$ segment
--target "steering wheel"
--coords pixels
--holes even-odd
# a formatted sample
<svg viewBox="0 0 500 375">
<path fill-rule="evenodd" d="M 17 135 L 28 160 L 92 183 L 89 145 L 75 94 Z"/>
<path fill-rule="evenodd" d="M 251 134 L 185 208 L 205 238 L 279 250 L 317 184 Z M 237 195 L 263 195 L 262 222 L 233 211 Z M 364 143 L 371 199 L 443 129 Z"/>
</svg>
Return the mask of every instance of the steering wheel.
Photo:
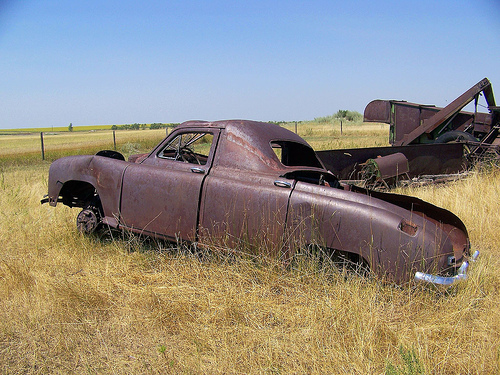
<svg viewBox="0 0 500 375">
<path fill-rule="evenodd" d="M 196 155 L 193 150 L 192 150 L 187 146 L 183 146 L 179 151 L 179 155 L 181 160 L 188 163 L 196 163 L 200 165 L 202 164 Z"/>
</svg>

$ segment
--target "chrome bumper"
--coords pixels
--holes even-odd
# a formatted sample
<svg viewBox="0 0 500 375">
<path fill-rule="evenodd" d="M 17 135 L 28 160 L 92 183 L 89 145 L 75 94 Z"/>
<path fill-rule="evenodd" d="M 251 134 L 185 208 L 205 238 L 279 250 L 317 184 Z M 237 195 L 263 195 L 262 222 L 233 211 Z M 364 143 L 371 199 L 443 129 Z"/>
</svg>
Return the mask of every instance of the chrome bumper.
<svg viewBox="0 0 500 375">
<path fill-rule="evenodd" d="M 467 277 L 467 270 L 469 266 L 469 261 L 464 261 L 461 266 L 458 270 L 456 276 L 447 277 L 428 274 L 421 272 L 416 272 L 415 277 L 415 281 L 421 281 L 434 284 L 443 285 L 447 286 L 461 280 L 465 280 Z M 477 259 L 479 255 L 479 251 L 477 249 L 472 256 L 470 260 L 473 262 Z"/>
</svg>

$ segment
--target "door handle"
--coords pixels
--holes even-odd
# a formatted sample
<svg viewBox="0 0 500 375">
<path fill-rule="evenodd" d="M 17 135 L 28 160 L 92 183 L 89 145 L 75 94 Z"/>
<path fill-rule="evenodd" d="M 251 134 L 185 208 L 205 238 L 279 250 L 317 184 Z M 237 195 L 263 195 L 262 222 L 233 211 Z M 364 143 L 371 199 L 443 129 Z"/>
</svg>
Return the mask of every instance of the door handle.
<svg viewBox="0 0 500 375">
<path fill-rule="evenodd" d="M 278 187 L 286 188 L 290 188 L 292 187 L 291 183 L 285 181 L 277 180 L 275 182 L 274 180 L 274 185 Z"/>
<path fill-rule="evenodd" d="M 205 170 L 201 168 L 196 167 L 192 167 L 191 170 L 194 173 L 204 174 L 205 172 Z"/>
</svg>

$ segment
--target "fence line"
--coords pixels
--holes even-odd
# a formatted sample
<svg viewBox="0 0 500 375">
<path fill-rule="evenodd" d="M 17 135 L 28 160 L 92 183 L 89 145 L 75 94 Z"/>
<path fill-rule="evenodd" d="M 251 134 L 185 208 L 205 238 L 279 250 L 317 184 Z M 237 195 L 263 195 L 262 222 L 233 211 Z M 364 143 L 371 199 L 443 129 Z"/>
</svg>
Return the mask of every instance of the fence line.
<svg viewBox="0 0 500 375">
<path fill-rule="evenodd" d="M 50 136 L 50 133 L 44 134 L 44 132 L 40 132 L 40 138 L 41 156 L 42 160 L 45 160 L 46 152 L 45 135 L 49 134 Z M 112 132 L 113 145 L 113 149 L 116 151 L 117 149 L 117 145 L 116 132 L 114 129 Z M 168 126 L 165 128 L 166 136 L 168 136 L 169 132 L 173 127 Z"/>
</svg>

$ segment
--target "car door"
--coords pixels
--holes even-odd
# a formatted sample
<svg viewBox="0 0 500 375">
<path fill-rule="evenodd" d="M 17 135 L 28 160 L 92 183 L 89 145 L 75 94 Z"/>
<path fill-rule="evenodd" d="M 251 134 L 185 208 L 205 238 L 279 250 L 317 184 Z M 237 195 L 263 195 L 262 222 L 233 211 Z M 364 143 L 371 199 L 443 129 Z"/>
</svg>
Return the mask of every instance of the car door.
<svg viewBox="0 0 500 375">
<path fill-rule="evenodd" d="M 215 167 L 207 178 L 203 194 L 200 217 L 200 242 L 210 244 L 221 245 L 228 248 L 234 248 L 249 252 L 253 251 L 278 254 L 282 252 L 284 231 L 286 223 L 288 201 L 295 181 L 269 174 L 247 173 L 238 170 Z"/>
<path fill-rule="evenodd" d="M 219 133 L 219 129 L 179 129 L 171 134 L 164 143 L 139 164 L 133 164 L 128 167 L 124 174 L 121 201 L 120 222 L 122 226 L 129 228 L 136 232 L 158 235 L 172 239 L 195 240 L 198 216 L 200 194 L 204 181 L 210 170 Z"/>
</svg>

